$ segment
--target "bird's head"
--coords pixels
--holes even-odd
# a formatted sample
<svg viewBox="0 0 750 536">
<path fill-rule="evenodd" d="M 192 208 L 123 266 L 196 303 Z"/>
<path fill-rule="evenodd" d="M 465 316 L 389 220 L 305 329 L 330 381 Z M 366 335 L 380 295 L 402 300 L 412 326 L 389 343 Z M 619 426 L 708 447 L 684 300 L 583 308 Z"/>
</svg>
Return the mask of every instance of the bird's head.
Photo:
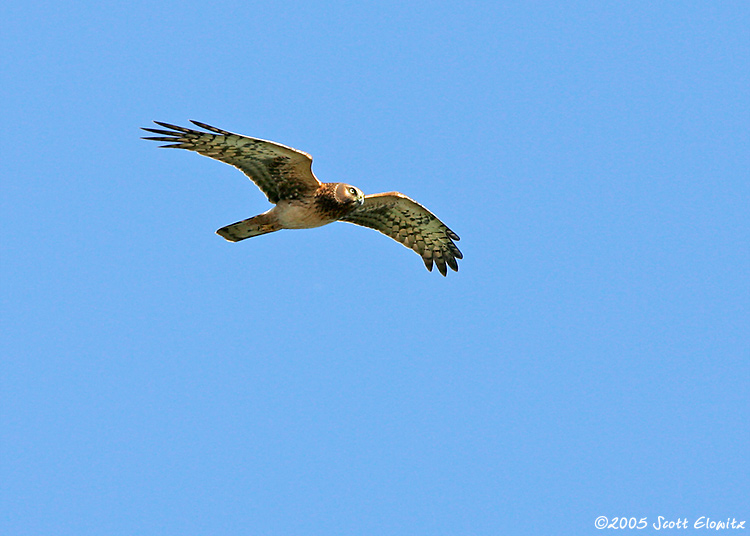
<svg viewBox="0 0 750 536">
<path fill-rule="evenodd" d="M 343 183 L 339 183 L 335 190 L 335 194 L 337 201 L 355 206 L 360 206 L 364 203 L 365 197 L 363 192 L 359 189 L 353 186 Z"/>
</svg>

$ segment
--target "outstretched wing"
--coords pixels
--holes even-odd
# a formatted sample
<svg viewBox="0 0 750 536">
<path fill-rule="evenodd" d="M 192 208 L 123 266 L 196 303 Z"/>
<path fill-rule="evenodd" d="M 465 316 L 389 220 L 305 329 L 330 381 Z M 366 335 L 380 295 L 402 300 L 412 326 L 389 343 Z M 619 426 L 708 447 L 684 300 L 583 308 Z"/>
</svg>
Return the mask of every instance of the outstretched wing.
<svg viewBox="0 0 750 536">
<path fill-rule="evenodd" d="M 364 204 L 348 214 L 340 220 L 374 229 L 392 238 L 418 253 L 422 258 L 428 270 L 432 271 L 434 261 L 443 277 L 447 274 L 446 265 L 458 272 L 457 260 L 464 257 L 454 242 L 459 240 L 458 236 L 452 231 L 432 213 L 424 207 L 403 194 L 394 192 L 366 195 Z"/>
<path fill-rule="evenodd" d="M 211 132 L 203 132 L 156 121 L 155 123 L 170 130 L 143 128 L 142 130 L 161 135 L 157 137 L 147 137 L 143 139 L 169 142 L 161 147 L 186 149 L 229 164 L 241 170 L 259 187 L 272 203 L 276 203 L 280 200 L 290 200 L 312 194 L 321 184 L 312 172 L 312 157 L 306 153 L 272 142 L 231 133 L 196 121 L 190 121 L 195 125 Z"/>
</svg>

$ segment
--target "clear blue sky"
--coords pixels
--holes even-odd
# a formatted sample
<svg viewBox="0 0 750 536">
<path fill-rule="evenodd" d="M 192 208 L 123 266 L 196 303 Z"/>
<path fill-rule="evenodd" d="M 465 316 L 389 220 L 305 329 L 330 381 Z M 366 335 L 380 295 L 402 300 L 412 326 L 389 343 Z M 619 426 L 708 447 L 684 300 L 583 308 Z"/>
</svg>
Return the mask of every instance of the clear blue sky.
<svg viewBox="0 0 750 536">
<path fill-rule="evenodd" d="M 1 8 L 0 257 L 0 535 L 400 535 L 597 534 L 596 517 L 699 518 L 750 518 L 750 11 L 747 2 L 143 2 L 9 2 Z M 374 231 L 340 223 L 309 231 L 283 231 L 232 245 L 214 234 L 215 229 L 270 208 L 260 191 L 232 167 L 184 151 L 160 150 L 138 130 L 155 119 L 181 125 L 192 119 L 309 151 L 320 180 L 350 182 L 368 193 L 398 190 L 425 204 L 460 235 L 464 259 L 457 274 L 428 273 L 417 255 Z"/>
</svg>

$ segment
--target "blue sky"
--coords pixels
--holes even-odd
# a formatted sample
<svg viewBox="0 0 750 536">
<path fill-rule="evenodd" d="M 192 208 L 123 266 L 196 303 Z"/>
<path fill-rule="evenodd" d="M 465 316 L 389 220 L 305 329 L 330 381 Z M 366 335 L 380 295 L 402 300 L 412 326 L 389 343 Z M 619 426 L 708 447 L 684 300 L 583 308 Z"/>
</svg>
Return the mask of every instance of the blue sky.
<svg viewBox="0 0 750 536">
<path fill-rule="evenodd" d="M 750 518 L 750 395 L 750 216 L 750 8 L 745 2 L 329 2 L 31 3 L 0 7 L 0 94 L 4 123 L 0 136 L 0 279 L 2 287 L 0 346 L 0 532 L 4 535 L 180 535 L 184 534 L 397 535 L 593 534 L 597 516 L 647 518 L 649 525 L 664 518 Z M 312 153 L 319 179 L 352 183 L 368 193 L 398 190 L 426 205 L 462 237 L 460 273 L 428 273 L 417 255 L 374 231 L 341 223 L 306 231 L 284 231 L 231 245 L 213 231 L 270 207 L 261 192 L 235 169 L 188 152 L 162 150 L 138 137 L 152 119 L 185 125 L 190 118 Z"/>
</svg>

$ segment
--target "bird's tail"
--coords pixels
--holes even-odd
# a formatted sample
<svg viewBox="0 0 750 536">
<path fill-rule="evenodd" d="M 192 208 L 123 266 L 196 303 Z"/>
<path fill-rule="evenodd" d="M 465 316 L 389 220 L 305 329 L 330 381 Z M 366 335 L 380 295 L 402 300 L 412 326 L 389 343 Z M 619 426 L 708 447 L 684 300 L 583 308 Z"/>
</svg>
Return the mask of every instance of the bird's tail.
<svg viewBox="0 0 750 536">
<path fill-rule="evenodd" d="M 234 242 L 280 230 L 281 226 L 273 215 L 265 213 L 253 217 L 224 227 L 217 230 L 217 234 L 229 241 Z"/>
</svg>

